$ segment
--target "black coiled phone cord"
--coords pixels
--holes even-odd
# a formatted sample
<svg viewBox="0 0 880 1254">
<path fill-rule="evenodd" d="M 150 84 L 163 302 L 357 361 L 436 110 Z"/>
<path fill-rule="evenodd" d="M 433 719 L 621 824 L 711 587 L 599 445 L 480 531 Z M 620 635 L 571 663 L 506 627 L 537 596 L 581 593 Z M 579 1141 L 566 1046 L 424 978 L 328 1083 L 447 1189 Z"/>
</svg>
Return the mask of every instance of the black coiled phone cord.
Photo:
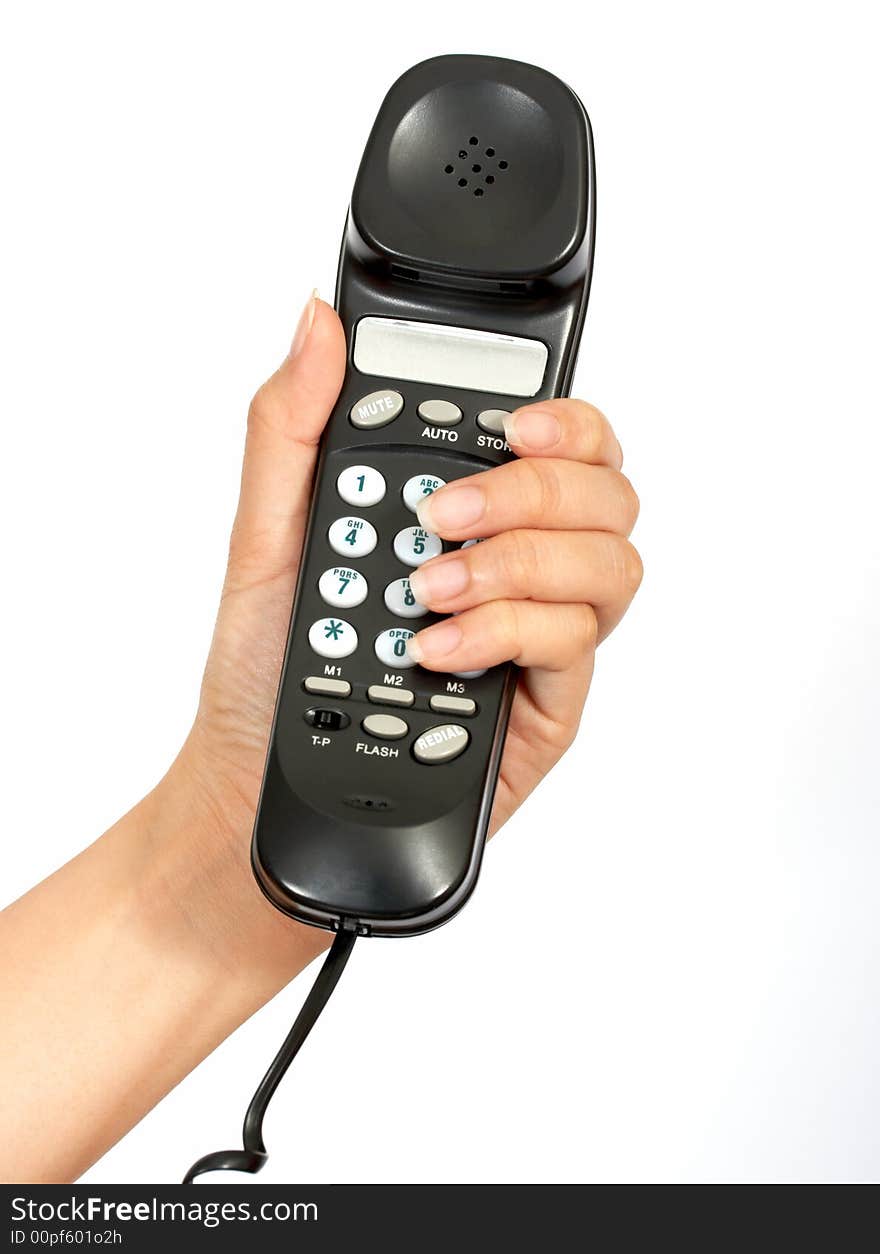
<svg viewBox="0 0 880 1254">
<path fill-rule="evenodd" d="M 289 1033 L 254 1094 L 245 1116 L 243 1128 L 243 1149 L 220 1151 L 203 1156 L 189 1169 L 182 1183 L 188 1184 L 204 1173 L 222 1170 L 258 1173 L 269 1158 L 262 1137 L 262 1125 L 267 1107 L 279 1084 L 329 999 L 346 965 L 356 939 L 355 931 L 339 931 L 336 936 L 311 989 Z"/>
</svg>

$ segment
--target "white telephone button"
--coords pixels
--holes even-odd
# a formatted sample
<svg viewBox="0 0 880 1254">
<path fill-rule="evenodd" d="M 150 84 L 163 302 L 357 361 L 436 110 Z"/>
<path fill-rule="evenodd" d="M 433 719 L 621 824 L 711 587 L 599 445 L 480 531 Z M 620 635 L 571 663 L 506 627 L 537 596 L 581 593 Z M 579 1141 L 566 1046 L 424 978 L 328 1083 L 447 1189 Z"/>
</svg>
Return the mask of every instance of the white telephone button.
<svg viewBox="0 0 880 1254">
<path fill-rule="evenodd" d="M 403 502 L 410 511 L 415 512 L 420 501 L 426 496 L 444 486 L 446 481 L 441 478 L 431 475 L 416 475 L 407 480 L 402 489 Z"/>
<path fill-rule="evenodd" d="M 372 524 L 360 517 L 342 517 L 333 522 L 328 531 L 328 541 L 332 549 L 340 555 L 353 558 L 365 556 L 374 550 L 377 542 L 377 533 Z"/>
<path fill-rule="evenodd" d="M 415 618 L 420 617 L 427 613 L 427 608 L 416 599 L 411 589 L 409 578 L 401 578 L 389 584 L 386 588 L 384 594 L 384 602 L 387 609 L 397 616 L 407 618 Z"/>
<path fill-rule="evenodd" d="M 358 642 L 357 633 L 352 625 L 340 619 L 324 618 L 312 623 L 308 637 L 311 648 L 320 656 L 334 659 L 348 656 L 356 650 Z"/>
<path fill-rule="evenodd" d="M 442 552 L 442 543 L 439 537 L 421 527 L 416 526 L 403 529 L 396 534 L 393 543 L 394 553 L 401 562 L 412 567 L 417 567 Z"/>
<path fill-rule="evenodd" d="M 337 608 L 352 608 L 362 604 L 368 594 L 368 585 L 366 579 L 356 570 L 344 567 L 334 567 L 326 570 L 321 576 L 318 583 L 319 594 L 326 603 Z"/>
<path fill-rule="evenodd" d="M 415 663 L 406 650 L 406 643 L 414 634 L 412 630 L 401 628 L 391 628 L 385 630 L 376 638 L 374 647 L 377 658 L 385 665 L 399 669 L 410 669 Z"/>
<path fill-rule="evenodd" d="M 367 507 L 375 505 L 384 498 L 386 490 L 385 480 L 380 472 L 370 466 L 356 465 L 344 469 L 337 478 L 337 490 L 340 496 L 347 504 Z"/>
</svg>

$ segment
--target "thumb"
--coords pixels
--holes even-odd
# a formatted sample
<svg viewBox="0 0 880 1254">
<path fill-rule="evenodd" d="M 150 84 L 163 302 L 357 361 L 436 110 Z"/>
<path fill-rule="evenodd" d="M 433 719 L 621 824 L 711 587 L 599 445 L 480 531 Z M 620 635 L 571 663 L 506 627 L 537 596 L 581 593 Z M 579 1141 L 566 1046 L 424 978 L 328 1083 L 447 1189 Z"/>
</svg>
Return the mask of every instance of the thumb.
<svg viewBox="0 0 880 1254">
<path fill-rule="evenodd" d="M 308 508 L 310 486 L 320 438 L 340 390 L 345 370 L 346 348 L 344 332 L 335 311 L 314 293 L 303 311 L 290 352 L 274 375 L 258 390 L 250 406 L 239 502 L 231 540 L 226 583 L 227 591 L 260 584 L 292 570 L 298 560 Z"/>
</svg>

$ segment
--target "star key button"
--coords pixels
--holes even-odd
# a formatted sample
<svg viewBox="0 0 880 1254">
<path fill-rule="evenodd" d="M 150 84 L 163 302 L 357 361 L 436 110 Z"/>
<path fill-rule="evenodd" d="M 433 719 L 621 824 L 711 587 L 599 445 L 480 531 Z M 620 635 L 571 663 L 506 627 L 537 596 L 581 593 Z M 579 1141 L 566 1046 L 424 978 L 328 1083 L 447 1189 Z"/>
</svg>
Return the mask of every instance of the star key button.
<svg viewBox="0 0 880 1254">
<path fill-rule="evenodd" d="M 357 648 L 358 640 L 357 633 L 352 625 L 344 620 L 335 618 L 323 618 L 313 623 L 308 634 L 309 643 L 314 652 L 322 657 L 335 659 L 349 656 Z"/>
</svg>

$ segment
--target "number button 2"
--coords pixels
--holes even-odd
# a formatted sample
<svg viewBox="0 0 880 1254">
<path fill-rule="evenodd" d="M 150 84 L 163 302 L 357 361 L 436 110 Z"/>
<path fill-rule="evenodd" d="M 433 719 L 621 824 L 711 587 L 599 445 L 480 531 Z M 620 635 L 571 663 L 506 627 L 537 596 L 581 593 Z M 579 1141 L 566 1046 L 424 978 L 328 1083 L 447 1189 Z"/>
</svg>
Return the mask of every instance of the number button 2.
<svg viewBox="0 0 880 1254">
<path fill-rule="evenodd" d="M 444 486 L 446 481 L 441 478 L 431 475 L 415 475 L 406 481 L 402 490 L 402 496 L 404 504 L 410 511 L 415 512 L 420 501 L 426 496 Z"/>
</svg>

